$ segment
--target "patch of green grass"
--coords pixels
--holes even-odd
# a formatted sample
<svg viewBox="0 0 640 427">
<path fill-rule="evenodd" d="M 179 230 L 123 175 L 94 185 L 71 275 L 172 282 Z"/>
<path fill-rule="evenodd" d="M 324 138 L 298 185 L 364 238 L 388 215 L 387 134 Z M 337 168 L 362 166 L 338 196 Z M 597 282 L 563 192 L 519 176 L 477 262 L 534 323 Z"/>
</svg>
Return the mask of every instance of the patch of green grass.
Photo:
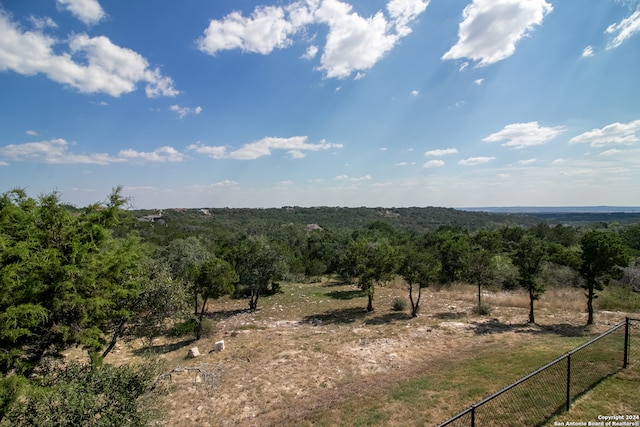
<svg viewBox="0 0 640 427">
<path fill-rule="evenodd" d="M 321 425 L 414 426 L 438 423 L 486 397 L 579 345 L 589 339 L 584 337 L 563 337 L 554 335 L 532 336 L 515 342 L 483 344 L 463 352 L 452 354 L 450 358 L 434 362 L 411 374 L 413 378 L 398 378 L 380 391 L 354 401 L 346 401 L 331 410 L 316 414 L 311 425 Z M 360 420 L 361 424 L 353 424 L 354 420 Z"/>
<path fill-rule="evenodd" d="M 625 288 L 618 286 L 610 286 L 603 291 L 598 297 L 596 301 L 600 310 L 617 310 L 631 312 L 640 312 L 640 294 L 632 291 L 630 288 Z"/>
<path fill-rule="evenodd" d="M 582 421 L 598 421 L 598 415 L 639 415 L 638 396 L 638 389 L 640 382 L 640 362 L 631 366 L 604 380 L 587 393 L 572 403 L 570 410 L 551 419 L 545 426 L 553 426 L 555 422 Z"/>
</svg>

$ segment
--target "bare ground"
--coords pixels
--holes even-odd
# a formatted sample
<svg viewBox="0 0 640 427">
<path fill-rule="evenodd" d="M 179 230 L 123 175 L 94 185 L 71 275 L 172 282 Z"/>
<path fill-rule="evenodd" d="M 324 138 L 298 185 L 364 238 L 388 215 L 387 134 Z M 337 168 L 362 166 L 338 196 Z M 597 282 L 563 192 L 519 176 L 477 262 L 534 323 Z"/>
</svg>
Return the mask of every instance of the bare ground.
<svg viewBox="0 0 640 427">
<path fill-rule="evenodd" d="M 528 298 L 522 293 L 484 293 L 483 300 L 494 308 L 490 316 L 477 316 L 471 312 L 476 302 L 475 287 L 460 285 L 441 290 L 425 289 L 423 295 L 421 314 L 417 319 L 391 309 L 393 299 L 398 296 L 406 297 L 406 291 L 398 284 L 377 288 L 375 312 L 365 313 L 366 300 L 351 286 L 326 282 L 317 284 L 283 284 L 284 293 L 260 300 L 261 309 L 254 313 L 244 311 L 246 301 L 238 300 L 215 301 L 208 308 L 215 326 L 211 336 L 197 342 L 157 340 L 150 346 L 140 342 L 120 346 L 106 359 L 108 363 L 130 363 L 142 358 L 141 354 L 151 352 L 166 360 L 168 368 L 188 367 L 201 369 L 174 373 L 158 383 L 166 392 L 160 396 L 164 409 L 161 426 L 254 426 L 313 425 L 313 413 L 327 411 L 344 402 L 376 395 L 401 380 L 430 372 L 452 358 L 468 358 L 484 346 L 507 345 L 514 341 L 549 334 L 572 337 L 596 335 L 625 319 L 626 312 L 597 312 L 595 325 L 586 329 L 586 300 L 580 290 L 570 289 L 549 290 L 536 305 L 536 325 L 528 325 Z M 434 416 L 440 420 L 463 408 L 452 401 L 450 406 L 434 409 Z M 203 355 L 191 360 L 186 357 L 188 349 L 195 345 Z M 214 341 L 225 340 L 225 350 L 213 353 Z"/>
</svg>

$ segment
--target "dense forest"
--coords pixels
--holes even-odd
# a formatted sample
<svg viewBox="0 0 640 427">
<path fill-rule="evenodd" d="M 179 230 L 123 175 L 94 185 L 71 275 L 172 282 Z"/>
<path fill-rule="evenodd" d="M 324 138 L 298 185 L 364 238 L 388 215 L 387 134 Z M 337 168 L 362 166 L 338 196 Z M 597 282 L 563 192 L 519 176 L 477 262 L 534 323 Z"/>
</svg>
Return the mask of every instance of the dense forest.
<svg viewBox="0 0 640 427">
<path fill-rule="evenodd" d="M 375 289 L 396 277 L 405 282 L 412 316 L 419 316 L 422 289 L 457 282 L 473 283 L 478 289 L 477 314 L 490 311 L 481 300 L 481 289 L 522 289 L 530 298 L 529 322 L 535 323 L 535 301 L 551 286 L 583 287 L 589 325 L 594 321 L 593 301 L 605 286 L 620 286 L 632 292 L 640 292 L 640 216 L 632 214 L 603 216 L 541 216 L 472 212 L 442 208 L 392 208 L 284 207 L 280 209 L 170 209 L 162 211 L 126 210 L 127 202 L 118 187 L 105 202 L 78 209 L 64 204 L 57 193 L 31 198 L 21 189 L 0 195 L 0 425 L 147 425 L 154 413 L 148 397 L 159 368 L 151 362 L 142 367 L 114 367 L 102 362 L 118 341 L 136 337 L 150 338 L 165 334 L 191 334 L 198 340 L 206 326 L 207 301 L 223 297 L 247 298 L 247 311 L 259 310 L 262 296 L 277 293 L 283 280 L 304 283 L 329 275 L 359 288 L 365 297 L 362 310 L 375 311 Z M 60 356 L 71 347 L 81 347 L 88 353 L 89 364 L 70 363 Z"/>
</svg>

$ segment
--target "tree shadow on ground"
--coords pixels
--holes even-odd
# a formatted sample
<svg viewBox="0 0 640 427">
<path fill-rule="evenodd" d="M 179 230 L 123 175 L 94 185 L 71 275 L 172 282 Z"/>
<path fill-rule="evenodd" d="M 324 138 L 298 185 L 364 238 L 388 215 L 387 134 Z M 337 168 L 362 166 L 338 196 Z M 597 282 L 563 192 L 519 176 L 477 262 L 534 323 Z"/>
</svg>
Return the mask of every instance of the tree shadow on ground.
<svg viewBox="0 0 640 427">
<path fill-rule="evenodd" d="M 341 300 L 350 300 L 356 298 L 362 298 L 366 297 L 365 291 L 361 290 L 348 290 L 344 291 L 335 291 L 329 292 L 325 295 L 334 299 Z"/>
<path fill-rule="evenodd" d="M 208 318 L 208 319 L 217 321 L 230 318 L 236 315 L 244 313 L 250 311 L 247 309 L 231 309 L 229 310 L 223 310 L 208 312 L 205 313 L 204 317 Z"/>
<path fill-rule="evenodd" d="M 550 334 L 559 335 L 565 337 L 580 337 L 588 334 L 588 328 L 582 325 L 578 326 L 569 324 L 542 325 L 525 323 L 517 324 L 506 324 L 501 322 L 497 319 L 493 319 L 483 322 L 471 322 L 472 328 L 476 334 L 480 335 L 485 334 L 490 334 L 511 332 L 527 334 Z"/>
<path fill-rule="evenodd" d="M 303 322 L 317 324 L 319 320 L 323 324 L 350 324 L 359 321 L 363 321 L 368 314 L 364 308 L 358 307 L 353 308 L 347 308 L 328 311 L 320 314 L 310 315 L 303 318 Z"/>
<path fill-rule="evenodd" d="M 197 341 L 193 338 L 188 338 L 174 343 L 170 343 L 158 345 L 152 345 L 143 347 L 139 349 L 134 350 L 133 354 L 137 356 L 142 356 L 150 354 L 154 354 L 159 355 L 168 353 L 186 347 Z"/>
<path fill-rule="evenodd" d="M 468 313 L 464 311 L 461 311 L 457 312 L 443 312 L 437 313 L 433 316 L 435 317 L 442 320 L 449 320 L 460 319 L 466 317 L 467 317 Z"/>
<path fill-rule="evenodd" d="M 392 312 L 394 313 L 389 313 L 379 316 L 373 317 L 369 319 L 365 320 L 365 324 L 370 325 L 378 325 L 390 323 L 398 321 L 407 320 L 413 319 L 408 313 L 402 312 Z"/>
</svg>

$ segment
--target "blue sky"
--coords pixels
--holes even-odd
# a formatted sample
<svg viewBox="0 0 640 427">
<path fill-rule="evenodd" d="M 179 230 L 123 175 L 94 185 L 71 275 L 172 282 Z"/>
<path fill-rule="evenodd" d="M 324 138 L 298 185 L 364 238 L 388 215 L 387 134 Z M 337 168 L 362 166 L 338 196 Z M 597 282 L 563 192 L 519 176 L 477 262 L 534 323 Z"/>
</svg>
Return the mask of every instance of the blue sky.
<svg viewBox="0 0 640 427">
<path fill-rule="evenodd" d="M 359 206 L 519 206 L 640 205 L 640 1 L 604 0 L 389 0 L 210 1 L 0 0 L 0 192 L 23 187 L 33 196 L 58 190 L 65 201 L 80 206 L 104 200 L 112 188 L 121 184 L 136 208 L 202 207 Z"/>
</svg>

